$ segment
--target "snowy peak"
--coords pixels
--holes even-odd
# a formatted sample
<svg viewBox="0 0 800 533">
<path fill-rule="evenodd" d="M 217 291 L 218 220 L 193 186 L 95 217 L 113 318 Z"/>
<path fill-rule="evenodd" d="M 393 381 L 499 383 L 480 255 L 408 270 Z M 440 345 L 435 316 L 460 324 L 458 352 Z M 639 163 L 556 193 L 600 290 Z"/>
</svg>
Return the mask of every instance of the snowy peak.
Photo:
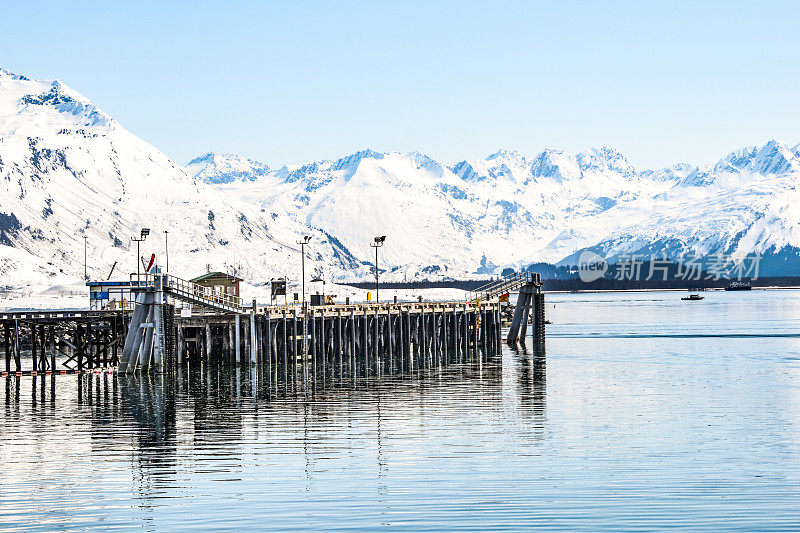
<svg viewBox="0 0 800 533">
<path fill-rule="evenodd" d="M 712 166 L 698 167 L 684 179 L 683 184 L 691 186 L 706 186 L 715 182 L 721 175 L 732 174 L 770 176 L 778 176 L 800 171 L 800 150 L 795 147 L 791 148 L 784 143 L 776 140 L 771 140 L 760 148 L 754 146 L 742 148 L 734 151 L 725 156 Z"/>
<path fill-rule="evenodd" d="M 107 126 L 112 122 L 111 118 L 90 102 L 82 98 L 76 93 L 57 81 L 53 81 L 48 90 L 38 93 L 25 95 L 20 101 L 27 106 L 48 106 L 65 115 L 71 115 L 80 126 Z"/>
<path fill-rule="evenodd" d="M 508 164 L 520 166 L 524 166 L 527 162 L 524 156 L 518 151 L 511 149 L 502 148 L 485 158 L 486 161 L 495 161 Z"/>
<path fill-rule="evenodd" d="M 633 177 L 637 174 L 636 170 L 621 153 L 612 148 L 606 147 L 597 147 L 584 152 L 577 154 L 576 158 L 579 166 L 582 171 L 590 173 L 600 173 L 613 172 L 618 174 L 627 178 Z"/>
<path fill-rule="evenodd" d="M 754 155 L 750 168 L 752 172 L 764 175 L 779 175 L 800 170 L 800 157 L 787 146 L 783 143 L 775 140 L 771 140 L 766 144 Z"/>
<path fill-rule="evenodd" d="M 35 131 L 39 134 L 44 133 L 55 133 L 63 130 L 70 131 L 75 128 L 107 128 L 113 124 L 113 120 L 89 100 L 59 81 L 35 80 L 0 69 L 0 134 L 21 129 Z"/>
<path fill-rule="evenodd" d="M 17 75 L 1 67 L 0 68 L 0 79 L 4 78 L 4 77 L 19 81 L 29 81 L 29 78 L 21 75 Z"/>
<path fill-rule="evenodd" d="M 582 177 L 582 171 L 576 156 L 560 150 L 547 149 L 536 156 L 532 162 L 531 174 L 533 178 L 551 178 L 557 181 L 563 181 L 575 179 Z"/>
<path fill-rule="evenodd" d="M 384 159 L 385 154 L 374 151 L 370 149 L 366 149 L 339 159 L 334 162 L 331 169 L 334 171 L 346 170 L 354 172 L 362 160 L 369 158 L 374 159 Z"/>
<path fill-rule="evenodd" d="M 186 167 L 189 174 L 198 179 L 211 184 L 217 184 L 230 183 L 234 181 L 253 181 L 270 172 L 268 165 L 236 154 L 221 154 L 210 152 L 191 161 Z"/>
</svg>

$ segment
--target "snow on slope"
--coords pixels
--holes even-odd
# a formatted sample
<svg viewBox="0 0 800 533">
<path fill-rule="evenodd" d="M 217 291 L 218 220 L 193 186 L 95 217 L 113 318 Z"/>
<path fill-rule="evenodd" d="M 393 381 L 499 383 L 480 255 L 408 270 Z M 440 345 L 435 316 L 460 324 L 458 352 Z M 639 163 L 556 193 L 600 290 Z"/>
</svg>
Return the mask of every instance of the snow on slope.
<svg viewBox="0 0 800 533">
<path fill-rule="evenodd" d="M 719 252 L 740 261 L 749 254 L 757 253 L 766 256 L 765 273 L 776 275 L 798 275 L 800 271 L 800 212 L 800 149 L 773 140 L 761 147 L 738 150 L 725 157 L 712 167 L 696 170 L 685 179 L 683 184 L 654 199 L 650 215 L 636 224 L 620 229 L 598 243 L 596 248 L 608 257 L 633 254 L 648 255 L 652 252 L 674 258 L 683 253 L 709 259 Z"/>
<path fill-rule="evenodd" d="M 88 237 L 90 278 L 103 278 L 117 261 L 116 278 L 135 271 L 135 250 L 129 239 L 145 225 L 154 231 L 142 248 L 142 256 L 156 251 L 162 264 L 163 230 L 169 230 L 171 272 L 187 278 L 210 269 L 236 271 L 256 285 L 282 274 L 298 279 L 299 255 L 295 242 L 300 235 L 312 234 L 306 270 L 336 282 L 370 277 L 374 251 L 369 245 L 375 235 L 388 236 L 379 258 L 384 280 L 462 278 L 495 274 L 507 266 L 521 266 L 540 261 L 556 262 L 585 247 L 596 246 L 610 255 L 647 250 L 657 253 L 693 249 L 709 254 L 719 250 L 741 254 L 753 250 L 792 255 L 800 245 L 796 182 L 800 173 L 800 148 L 773 141 L 760 148 L 739 149 L 711 166 L 675 165 L 667 169 L 638 171 L 617 151 L 603 147 L 576 154 L 550 149 L 530 157 L 506 148 L 480 160 L 467 160 L 448 166 L 420 153 L 361 151 L 339 159 L 270 170 L 267 165 L 234 155 L 206 154 L 182 168 L 153 147 L 129 133 L 87 99 L 60 82 L 35 81 L 0 70 L 0 272 L 3 286 L 70 286 L 83 275 L 83 235 Z"/>
<path fill-rule="evenodd" d="M 298 225 L 306 224 L 330 233 L 353 255 L 370 262 L 369 243 L 376 234 L 388 236 L 381 254 L 382 265 L 388 267 L 387 279 L 446 276 L 459 277 L 495 274 L 501 266 L 535 260 L 555 261 L 582 246 L 593 244 L 635 217 L 644 218 L 647 212 L 629 207 L 637 200 L 666 190 L 684 176 L 651 178 L 639 176 L 621 154 L 605 147 L 574 155 L 550 149 L 529 160 L 512 150 L 501 150 L 482 160 L 463 161 L 449 168 L 421 153 L 381 153 L 365 150 L 337 160 L 311 163 L 291 171 L 284 168 L 250 181 L 239 181 L 219 185 L 219 189 L 276 216 L 286 216 Z M 216 182 L 212 168 L 205 169 L 211 183 Z M 628 212 L 627 218 L 619 218 L 618 212 Z M 614 207 L 618 215 L 606 214 Z"/>
<path fill-rule="evenodd" d="M 37 286 L 43 287 L 64 284 L 83 276 L 83 237 L 87 236 L 90 278 L 105 279 L 115 261 L 119 263 L 114 278 L 125 277 L 136 270 L 135 248 L 129 239 L 138 234 L 141 227 L 151 227 L 152 234 L 142 247 L 142 256 L 155 252 L 163 266 L 164 230 L 169 230 L 170 270 L 179 276 L 190 277 L 205 272 L 206 268 L 236 270 L 255 283 L 289 271 L 288 265 L 297 255 L 295 238 L 303 229 L 284 227 L 238 198 L 221 196 L 216 189 L 193 177 L 152 146 L 135 137 L 82 96 L 60 82 L 35 81 L 0 70 L 0 273 L 3 287 Z M 331 262 L 335 252 L 320 233 L 316 252 L 320 261 Z"/>
<path fill-rule="evenodd" d="M 221 154 L 211 152 L 190 161 L 186 168 L 189 173 L 194 177 L 209 183 L 227 183 L 238 180 L 254 180 L 258 177 L 267 174 L 270 170 L 266 164 L 233 154 Z"/>
<path fill-rule="evenodd" d="M 721 252 L 742 256 L 753 251 L 793 255 L 800 242 L 800 227 L 792 209 L 800 167 L 800 149 L 773 140 L 760 148 L 752 147 L 734 151 L 714 165 L 702 167 L 680 164 L 665 169 L 637 171 L 621 154 L 606 146 L 577 154 L 548 149 L 532 157 L 504 148 L 482 160 L 461 161 L 450 168 L 420 153 L 379 153 L 367 150 L 336 160 L 311 163 L 289 172 L 285 167 L 247 182 L 234 182 L 220 188 L 260 208 L 330 232 L 352 254 L 369 261 L 366 246 L 374 235 L 388 235 L 382 258 L 393 270 L 387 277 L 494 274 L 504 266 L 524 267 L 532 262 L 570 260 L 576 251 L 594 245 L 612 257 L 622 253 L 675 254 L 688 251 L 706 256 Z M 205 171 L 213 177 L 213 167 Z"/>
</svg>

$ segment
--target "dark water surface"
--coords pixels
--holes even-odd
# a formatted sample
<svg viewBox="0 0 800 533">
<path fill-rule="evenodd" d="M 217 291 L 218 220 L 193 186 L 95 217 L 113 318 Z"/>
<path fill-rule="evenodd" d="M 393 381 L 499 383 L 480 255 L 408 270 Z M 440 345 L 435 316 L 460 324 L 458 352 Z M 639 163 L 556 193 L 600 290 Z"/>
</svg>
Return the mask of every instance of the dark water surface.
<svg viewBox="0 0 800 533">
<path fill-rule="evenodd" d="M 506 350 L 501 360 L 482 365 L 461 365 L 404 378 L 333 385 L 312 395 L 287 393 L 250 369 L 181 373 L 175 380 L 164 376 L 129 378 L 112 375 L 8 378 L 0 381 L 0 515 L 0 531 L 396 529 L 417 530 L 647 530 L 673 528 L 700 530 L 800 530 L 800 291 L 754 291 L 750 293 L 708 293 L 702 302 L 680 302 L 681 293 L 588 294 L 548 295 L 548 349 L 545 357 Z"/>
</svg>

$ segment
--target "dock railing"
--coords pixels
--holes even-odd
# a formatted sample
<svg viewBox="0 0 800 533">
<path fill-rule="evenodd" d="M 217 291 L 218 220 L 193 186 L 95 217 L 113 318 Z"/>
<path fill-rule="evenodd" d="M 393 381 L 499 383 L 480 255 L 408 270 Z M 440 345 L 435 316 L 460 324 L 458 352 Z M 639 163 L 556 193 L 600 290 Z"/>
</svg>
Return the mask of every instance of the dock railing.
<svg viewBox="0 0 800 533">
<path fill-rule="evenodd" d="M 148 274 L 140 275 L 138 279 L 135 274 L 131 274 L 131 285 L 135 289 L 158 289 L 157 282 L 159 277 L 162 281 L 161 289 L 171 297 L 218 311 L 227 312 L 242 312 L 242 299 L 237 296 L 225 293 L 217 293 L 211 287 L 207 287 L 167 274 Z"/>
<path fill-rule="evenodd" d="M 541 279 L 539 273 L 527 272 L 515 272 L 487 284 L 467 293 L 467 301 L 486 301 L 504 294 L 517 290 L 523 286 L 531 284 L 537 286 L 541 286 Z"/>
</svg>

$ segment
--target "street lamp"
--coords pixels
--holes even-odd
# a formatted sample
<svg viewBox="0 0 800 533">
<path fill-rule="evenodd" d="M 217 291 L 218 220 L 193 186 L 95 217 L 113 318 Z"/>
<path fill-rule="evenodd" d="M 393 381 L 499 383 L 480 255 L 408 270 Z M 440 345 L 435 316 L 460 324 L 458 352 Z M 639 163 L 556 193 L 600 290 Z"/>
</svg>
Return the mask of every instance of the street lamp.
<svg viewBox="0 0 800 533">
<path fill-rule="evenodd" d="M 304 246 L 308 244 L 312 236 L 306 235 L 301 240 L 297 241 L 297 244 L 301 245 L 301 257 L 302 279 L 301 283 L 302 297 L 302 307 L 304 314 L 306 309 L 305 304 L 305 290 L 304 286 L 305 280 L 305 275 L 304 258 L 305 260 Z"/>
<path fill-rule="evenodd" d="M 87 243 L 88 237 L 87 235 L 83 235 L 84 243 L 84 275 L 85 281 L 89 281 L 88 275 L 87 264 Z"/>
<path fill-rule="evenodd" d="M 164 230 L 165 238 L 165 251 L 166 265 L 166 269 L 165 273 L 169 273 L 169 265 L 168 244 L 168 230 Z"/>
<path fill-rule="evenodd" d="M 376 303 L 380 302 L 379 301 L 379 283 L 378 254 L 378 248 L 382 247 L 384 243 L 386 236 L 380 236 L 374 238 L 374 242 L 369 245 L 375 249 L 375 262 L 376 294 Z"/>
<path fill-rule="evenodd" d="M 137 243 L 137 256 L 136 260 L 137 268 L 137 289 L 140 285 L 140 242 L 144 241 L 150 232 L 150 228 L 142 228 L 140 232 L 140 238 L 132 237 L 131 236 L 131 240 Z"/>
</svg>

